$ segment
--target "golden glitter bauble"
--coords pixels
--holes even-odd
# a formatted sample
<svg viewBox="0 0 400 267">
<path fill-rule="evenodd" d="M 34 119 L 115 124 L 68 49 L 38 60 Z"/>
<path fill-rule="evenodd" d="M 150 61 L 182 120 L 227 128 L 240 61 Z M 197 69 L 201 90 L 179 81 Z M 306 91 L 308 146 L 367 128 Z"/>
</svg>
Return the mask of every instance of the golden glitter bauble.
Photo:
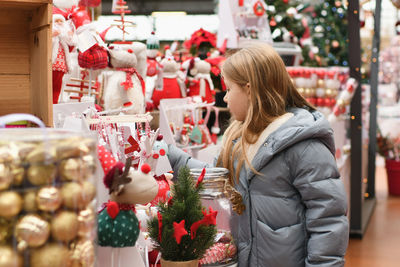
<svg viewBox="0 0 400 267">
<path fill-rule="evenodd" d="M 5 246 L 0 246 L 0 267 L 22 267 L 23 265 L 23 261 L 16 251 L 14 251 L 11 247 Z"/>
<path fill-rule="evenodd" d="M 82 169 L 83 174 L 84 172 L 84 179 L 86 179 L 90 177 L 95 173 L 96 169 L 96 163 L 95 158 L 91 155 L 87 155 L 82 158 L 83 162 Z"/>
<path fill-rule="evenodd" d="M 71 158 L 69 159 L 62 160 L 59 168 L 61 176 L 63 180 L 72 181 L 80 181 L 84 178 L 84 174 L 82 171 L 83 160 L 75 158 Z"/>
<path fill-rule="evenodd" d="M 2 163 L 0 163 L 0 191 L 3 190 L 8 189 L 10 185 L 12 182 L 12 175 L 10 169 L 6 164 Z"/>
<path fill-rule="evenodd" d="M 54 211 L 58 209 L 61 206 L 62 200 L 61 194 L 57 188 L 52 186 L 47 186 L 49 187 L 44 187 L 40 189 L 36 197 L 36 199 L 37 205 L 40 210 L 47 211 Z"/>
<path fill-rule="evenodd" d="M 36 191 L 29 191 L 25 193 L 23 197 L 23 207 L 24 211 L 29 212 L 36 212 L 38 208 L 37 209 L 36 200 Z"/>
<path fill-rule="evenodd" d="M 57 240 L 67 242 L 72 240 L 77 236 L 78 230 L 78 217 L 74 212 L 66 211 L 62 211 L 59 213 L 52 219 L 51 224 L 51 229 L 52 237 Z"/>
<path fill-rule="evenodd" d="M 336 98 L 337 94 L 338 96 L 339 90 L 337 89 L 331 89 L 332 91 L 332 97 L 335 98 Z"/>
<path fill-rule="evenodd" d="M 21 211 L 23 202 L 22 199 L 18 193 L 11 191 L 7 191 L 3 192 L 0 192 L 0 216 L 9 219 L 15 216 Z"/>
<path fill-rule="evenodd" d="M 306 98 L 311 97 L 311 89 L 310 88 L 306 88 L 304 91 L 304 95 Z"/>
<path fill-rule="evenodd" d="M 3 218 L 0 218 L 0 244 L 3 243 L 4 243 L 11 237 L 13 225 L 11 222 Z"/>
<path fill-rule="evenodd" d="M 48 244 L 40 248 L 33 250 L 31 254 L 30 263 L 30 267 L 63 267 L 68 266 L 69 262 L 69 251 L 67 247 L 61 244 Z"/>
<path fill-rule="evenodd" d="M 0 147 L 0 163 L 9 163 L 13 161 L 13 157 L 8 146 L 2 146 L 4 147 Z"/>
<path fill-rule="evenodd" d="M 27 175 L 29 182 L 33 184 L 34 185 L 41 185 L 50 184 L 54 181 L 56 173 L 56 167 L 53 165 L 31 165 L 28 170 Z"/>
<path fill-rule="evenodd" d="M 19 143 L 17 144 L 18 154 L 19 158 L 23 161 L 25 161 L 28 154 L 32 152 L 38 145 L 34 143 L 30 143 L 22 142 L 24 143 Z"/>
<path fill-rule="evenodd" d="M 21 251 L 25 249 L 29 246 L 30 247 L 38 247 L 44 244 L 47 240 L 50 234 L 50 227 L 48 222 L 40 217 L 41 216 L 35 215 L 30 214 L 23 217 L 17 224 L 15 230 L 15 235 L 19 243 L 17 248 Z"/>
<path fill-rule="evenodd" d="M 91 150 L 90 145 L 91 143 L 87 142 L 88 139 L 83 139 L 80 137 L 73 137 L 62 141 L 56 145 L 56 151 L 58 160 L 59 159 L 82 157 L 89 154 Z"/>
<path fill-rule="evenodd" d="M 92 208 L 87 208 L 79 212 L 78 219 L 78 235 L 82 237 L 90 238 L 94 229 L 96 221 L 96 215 Z"/>
<path fill-rule="evenodd" d="M 80 209 L 84 209 L 87 205 L 88 202 L 86 196 L 84 195 L 83 186 L 77 183 L 73 182 L 69 183 L 67 183 L 62 186 L 61 193 L 63 201 L 63 205 L 69 209 L 74 209 L 72 210 Z"/>
<path fill-rule="evenodd" d="M 87 240 L 81 240 L 73 247 L 70 258 L 71 262 L 71 266 L 75 267 L 94 266 L 95 258 L 95 254 L 94 247 L 91 241 Z"/>
<path fill-rule="evenodd" d="M 96 194 L 96 189 L 94 185 L 90 182 L 86 181 L 82 183 L 83 190 L 83 194 L 84 206 L 82 207 L 85 207 L 95 198 Z"/>
<path fill-rule="evenodd" d="M 303 88 L 299 88 L 297 89 L 300 94 L 303 95 L 304 95 L 305 91 L 305 89 Z"/>
<path fill-rule="evenodd" d="M 54 161 L 55 157 L 55 148 L 52 146 L 48 146 L 43 144 L 39 144 L 27 155 L 25 160 L 29 163 L 31 164 L 35 164 L 45 162 L 50 162 Z"/>
<path fill-rule="evenodd" d="M 333 94 L 333 93 L 332 89 L 326 89 L 325 92 L 326 97 L 331 98 Z"/>
<path fill-rule="evenodd" d="M 22 184 L 24 178 L 25 170 L 24 168 L 16 165 L 11 165 L 11 173 L 13 181 L 13 184 L 18 186 Z"/>
<path fill-rule="evenodd" d="M 310 88 L 309 95 L 310 93 L 309 97 L 315 97 L 316 95 L 316 89 L 314 88 Z"/>
<path fill-rule="evenodd" d="M 325 81 L 322 79 L 318 79 L 317 84 L 318 88 L 324 88 L 325 86 Z"/>
</svg>

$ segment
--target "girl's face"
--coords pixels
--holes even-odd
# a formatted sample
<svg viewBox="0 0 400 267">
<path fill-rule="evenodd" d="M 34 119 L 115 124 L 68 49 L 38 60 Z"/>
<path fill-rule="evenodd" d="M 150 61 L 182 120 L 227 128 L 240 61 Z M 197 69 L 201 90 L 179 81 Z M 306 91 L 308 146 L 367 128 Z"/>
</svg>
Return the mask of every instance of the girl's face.
<svg viewBox="0 0 400 267">
<path fill-rule="evenodd" d="M 226 102 L 231 113 L 235 120 L 244 121 L 246 117 L 248 111 L 249 105 L 249 97 L 248 93 L 249 87 L 242 87 L 237 84 L 232 82 L 225 78 L 224 80 L 227 90 L 226 94 L 223 100 Z"/>
</svg>

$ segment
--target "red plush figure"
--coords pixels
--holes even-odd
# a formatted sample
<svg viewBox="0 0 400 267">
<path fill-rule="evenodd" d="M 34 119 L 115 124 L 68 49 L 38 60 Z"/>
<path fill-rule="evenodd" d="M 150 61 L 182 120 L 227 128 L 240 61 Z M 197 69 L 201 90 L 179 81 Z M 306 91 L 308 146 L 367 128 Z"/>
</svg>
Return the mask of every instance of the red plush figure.
<svg viewBox="0 0 400 267">
<path fill-rule="evenodd" d="M 195 60 L 194 66 L 190 70 L 190 74 L 195 76 L 189 80 L 190 82 L 189 91 L 188 96 L 201 96 L 202 100 L 208 103 L 211 103 L 215 101 L 214 98 L 215 93 L 214 92 L 214 86 L 210 75 L 211 65 L 207 62 L 203 60 Z"/>
<path fill-rule="evenodd" d="M 163 76 L 163 88 L 159 91 L 156 87 L 154 91 L 153 90 L 152 100 L 155 106 L 158 108 L 161 99 L 174 98 L 181 98 L 186 97 L 186 89 L 183 80 L 179 77 L 178 73 L 181 66 L 174 60 L 170 58 L 164 58 L 161 62 L 163 69 L 162 78 Z"/>
<path fill-rule="evenodd" d="M 155 87 L 157 90 L 162 90 L 163 86 L 162 69 L 162 65 L 158 62 L 157 57 L 159 53 L 159 41 L 156 37 L 154 32 L 152 32 L 150 37 L 147 40 L 147 48 L 146 52 L 147 56 L 147 61 L 146 84 L 146 99 L 147 103 L 151 103 L 154 109 L 154 104 L 151 100 Z"/>
<path fill-rule="evenodd" d="M 70 71 L 72 67 L 71 63 L 70 54 L 70 46 L 75 45 L 73 38 L 74 33 L 72 28 L 70 26 L 66 21 L 64 15 L 57 8 L 52 12 L 60 12 L 53 14 L 52 41 L 53 50 L 52 51 L 52 71 L 53 93 L 53 104 L 57 104 L 60 95 L 62 84 L 64 74 Z"/>
</svg>

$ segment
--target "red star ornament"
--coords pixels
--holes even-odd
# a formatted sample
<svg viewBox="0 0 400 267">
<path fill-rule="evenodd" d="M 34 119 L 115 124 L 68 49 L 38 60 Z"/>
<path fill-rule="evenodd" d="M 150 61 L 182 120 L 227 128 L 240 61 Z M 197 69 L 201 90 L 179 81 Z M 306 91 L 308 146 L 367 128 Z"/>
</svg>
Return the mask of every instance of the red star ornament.
<svg viewBox="0 0 400 267">
<path fill-rule="evenodd" d="M 200 225 L 204 224 L 204 219 L 194 222 L 190 228 L 191 236 L 192 241 L 196 236 L 197 229 L 201 226 Z"/>
<path fill-rule="evenodd" d="M 182 237 L 183 236 L 188 234 L 188 233 L 184 227 L 185 225 L 185 220 L 183 220 L 179 223 L 173 222 L 174 234 L 174 236 L 176 240 L 177 244 L 180 244 Z"/>
<path fill-rule="evenodd" d="M 212 225 L 216 225 L 216 217 L 218 213 L 218 211 L 213 211 L 213 210 L 210 206 L 209 208 L 209 213 L 207 214 L 205 214 L 204 219 L 207 224 Z"/>
</svg>

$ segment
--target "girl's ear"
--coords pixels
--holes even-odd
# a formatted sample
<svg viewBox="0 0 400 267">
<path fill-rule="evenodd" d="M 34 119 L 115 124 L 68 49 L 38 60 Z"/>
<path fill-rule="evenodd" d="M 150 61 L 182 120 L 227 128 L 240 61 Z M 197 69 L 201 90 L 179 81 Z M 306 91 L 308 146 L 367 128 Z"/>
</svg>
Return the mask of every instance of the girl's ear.
<svg viewBox="0 0 400 267">
<path fill-rule="evenodd" d="M 248 95 L 250 96 L 250 83 L 249 82 L 245 85 L 245 89 Z"/>
</svg>

